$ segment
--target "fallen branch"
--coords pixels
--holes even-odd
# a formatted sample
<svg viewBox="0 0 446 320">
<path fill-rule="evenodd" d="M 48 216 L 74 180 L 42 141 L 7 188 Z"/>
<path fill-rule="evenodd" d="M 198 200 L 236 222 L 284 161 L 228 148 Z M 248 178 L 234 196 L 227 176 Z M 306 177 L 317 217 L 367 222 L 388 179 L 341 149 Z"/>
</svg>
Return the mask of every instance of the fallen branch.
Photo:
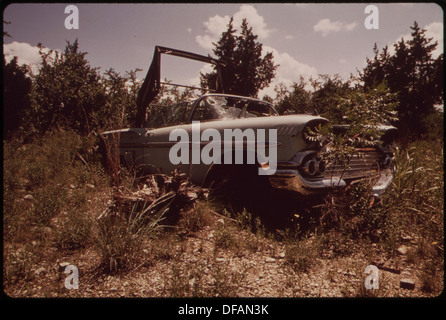
<svg viewBox="0 0 446 320">
<path fill-rule="evenodd" d="M 75 152 L 76 156 L 78 156 L 81 161 L 86 165 L 89 172 L 91 172 L 91 168 L 90 167 L 83 157 L 77 152 Z"/>
</svg>

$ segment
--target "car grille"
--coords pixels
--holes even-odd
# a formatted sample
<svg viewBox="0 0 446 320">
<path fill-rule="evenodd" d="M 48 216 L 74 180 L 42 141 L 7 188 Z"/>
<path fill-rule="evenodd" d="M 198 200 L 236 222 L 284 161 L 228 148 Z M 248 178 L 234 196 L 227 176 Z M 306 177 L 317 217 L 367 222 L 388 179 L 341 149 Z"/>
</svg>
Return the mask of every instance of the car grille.
<svg viewBox="0 0 446 320">
<path fill-rule="evenodd" d="M 358 148 L 352 156 L 344 163 L 327 164 L 325 171 L 322 175 L 323 178 L 339 178 L 347 180 L 361 179 L 366 177 L 377 178 L 380 173 L 380 167 L 379 162 L 382 156 L 375 148 Z"/>
</svg>

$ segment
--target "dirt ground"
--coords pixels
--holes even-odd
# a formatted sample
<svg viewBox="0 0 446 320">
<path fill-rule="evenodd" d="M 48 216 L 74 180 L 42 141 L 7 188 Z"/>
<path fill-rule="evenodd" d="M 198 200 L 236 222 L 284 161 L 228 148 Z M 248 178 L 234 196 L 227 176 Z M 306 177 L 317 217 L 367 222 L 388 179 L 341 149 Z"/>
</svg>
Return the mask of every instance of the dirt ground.
<svg viewBox="0 0 446 320">
<path fill-rule="evenodd" d="M 421 265 L 409 260 L 407 252 L 390 258 L 383 255 L 379 244 L 354 242 L 343 244 L 349 247 L 348 254 L 336 254 L 337 248 L 326 246 L 317 252 L 303 255 L 309 259 L 300 268 L 292 259 L 286 243 L 256 235 L 249 231 L 241 229 L 234 221 L 216 214 L 208 214 L 206 225 L 198 231 L 186 235 L 170 234 L 164 238 L 154 240 L 143 247 L 145 258 L 139 264 L 120 272 L 112 274 L 101 273 L 98 268 L 99 258 L 94 250 L 87 248 L 75 252 L 59 251 L 50 246 L 42 249 L 42 259 L 39 264 L 34 266 L 31 275 L 25 279 L 18 279 L 3 289 L 8 297 L 123 297 L 128 298 L 189 297 L 193 296 L 206 297 L 294 298 L 299 297 L 435 297 L 441 294 L 443 274 L 439 272 L 436 276 L 439 282 L 432 292 L 424 292 L 419 278 Z M 365 273 L 366 267 L 373 264 L 378 266 L 378 289 L 365 289 L 365 282 L 369 274 Z M 216 233 L 227 230 L 236 235 L 235 245 L 230 245 L 223 249 L 216 245 Z M 64 273 L 67 264 L 77 266 L 79 274 L 78 288 L 66 289 L 66 282 L 71 273 Z M 23 246 L 5 245 L 4 253 L 22 253 L 27 249 Z M 314 248 L 317 235 L 303 241 L 301 247 Z M 416 245 L 418 239 L 411 239 L 404 248 L 408 250 Z M 400 280 L 409 279 L 415 283 L 414 287 L 406 287 Z M 30 246 L 37 246 L 37 242 L 31 242 Z"/>
</svg>

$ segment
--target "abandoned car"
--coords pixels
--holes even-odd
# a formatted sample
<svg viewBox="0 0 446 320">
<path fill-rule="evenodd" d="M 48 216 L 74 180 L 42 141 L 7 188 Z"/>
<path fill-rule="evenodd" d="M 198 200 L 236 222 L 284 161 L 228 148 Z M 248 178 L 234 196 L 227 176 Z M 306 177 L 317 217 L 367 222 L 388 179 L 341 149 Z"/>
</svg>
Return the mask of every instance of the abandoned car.
<svg viewBox="0 0 446 320">
<path fill-rule="evenodd" d="M 109 131 L 102 134 L 109 143 L 112 152 L 120 158 L 121 163 L 131 168 L 137 168 L 147 173 L 160 173 L 169 174 L 176 169 L 186 174 L 193 183 L 210 187 L 218 178 L 229 177 L 228 170 L 238 167 L 251 174 L 265 175 L 271 187 L 290 191 L 306 196 L 322 193 L 334 188 L 342 188 L 354 182 L 367 178 L 373 180 L 373 194 L 378 197 L 385 191 L 392 181 L 392 153 L 383 146 L 357 148 L 346 167 L 335 163 L 327 163 L 318 156 L 319 144 L 309 140 L 304 133 L 308 128 L 313 128 L 328 121 L 317 115 L 301 114 L 279 115 L 271 103 L 253 98 L 227 94 L 220 92 L 205 94 L 193 101 L 187 101 L 164 108 L 157 118 L 146 119 L 147 107 L 160 90 L 160 54 L 168 54 L 214 64 L 218 70 L 226 65 L 223 61 L 178 50 L 156 46 L 153 60 L 137 99 L 139 127 Z M 395 129 L 390 126 L 382 126 L 383 131 Z M 217 84 L 217 88 L 222 88 L 222 84 Z M 248 171 L 248 167 L 257 169 Z"/>
</svg>

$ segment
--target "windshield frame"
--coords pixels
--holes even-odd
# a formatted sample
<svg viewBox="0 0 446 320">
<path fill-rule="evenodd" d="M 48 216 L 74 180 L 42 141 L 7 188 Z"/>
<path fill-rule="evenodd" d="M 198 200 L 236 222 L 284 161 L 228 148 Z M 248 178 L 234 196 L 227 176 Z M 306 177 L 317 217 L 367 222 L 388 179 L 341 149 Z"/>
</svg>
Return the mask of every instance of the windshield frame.
<svg viewBox="0 0 446 320">
<path fill-rule="evenodd" d="M 190 113 L 187 119 L 187 122 L 190 123 L 198 120 L 202 122 L 213 121 L 231 120 L 251 118 L 261 117 L 261 116 L 246 117 L 246 108 L 242 108 L 239 115 L 230 117 L 224 117 L 212 119 L 202 120 L 204 119 L 193 119 L 195 113 L 199 105 L 204 102 L 208 99 L 213 97 L 217 98 L 227 98 L 244 101 L 246 106 L 250 102 L 254 102 L 265 105 L 269 108 L 269 114 L 262 117 L 278 116 L 278 113 L 270 102 L 265 101 L 253 98 L 242 96 L 233 95 L 225 94 L 207 94 L 195 100 L 190 109 Z M 245 113 L 243 117 L 242 113 Z"/>
</svg>

